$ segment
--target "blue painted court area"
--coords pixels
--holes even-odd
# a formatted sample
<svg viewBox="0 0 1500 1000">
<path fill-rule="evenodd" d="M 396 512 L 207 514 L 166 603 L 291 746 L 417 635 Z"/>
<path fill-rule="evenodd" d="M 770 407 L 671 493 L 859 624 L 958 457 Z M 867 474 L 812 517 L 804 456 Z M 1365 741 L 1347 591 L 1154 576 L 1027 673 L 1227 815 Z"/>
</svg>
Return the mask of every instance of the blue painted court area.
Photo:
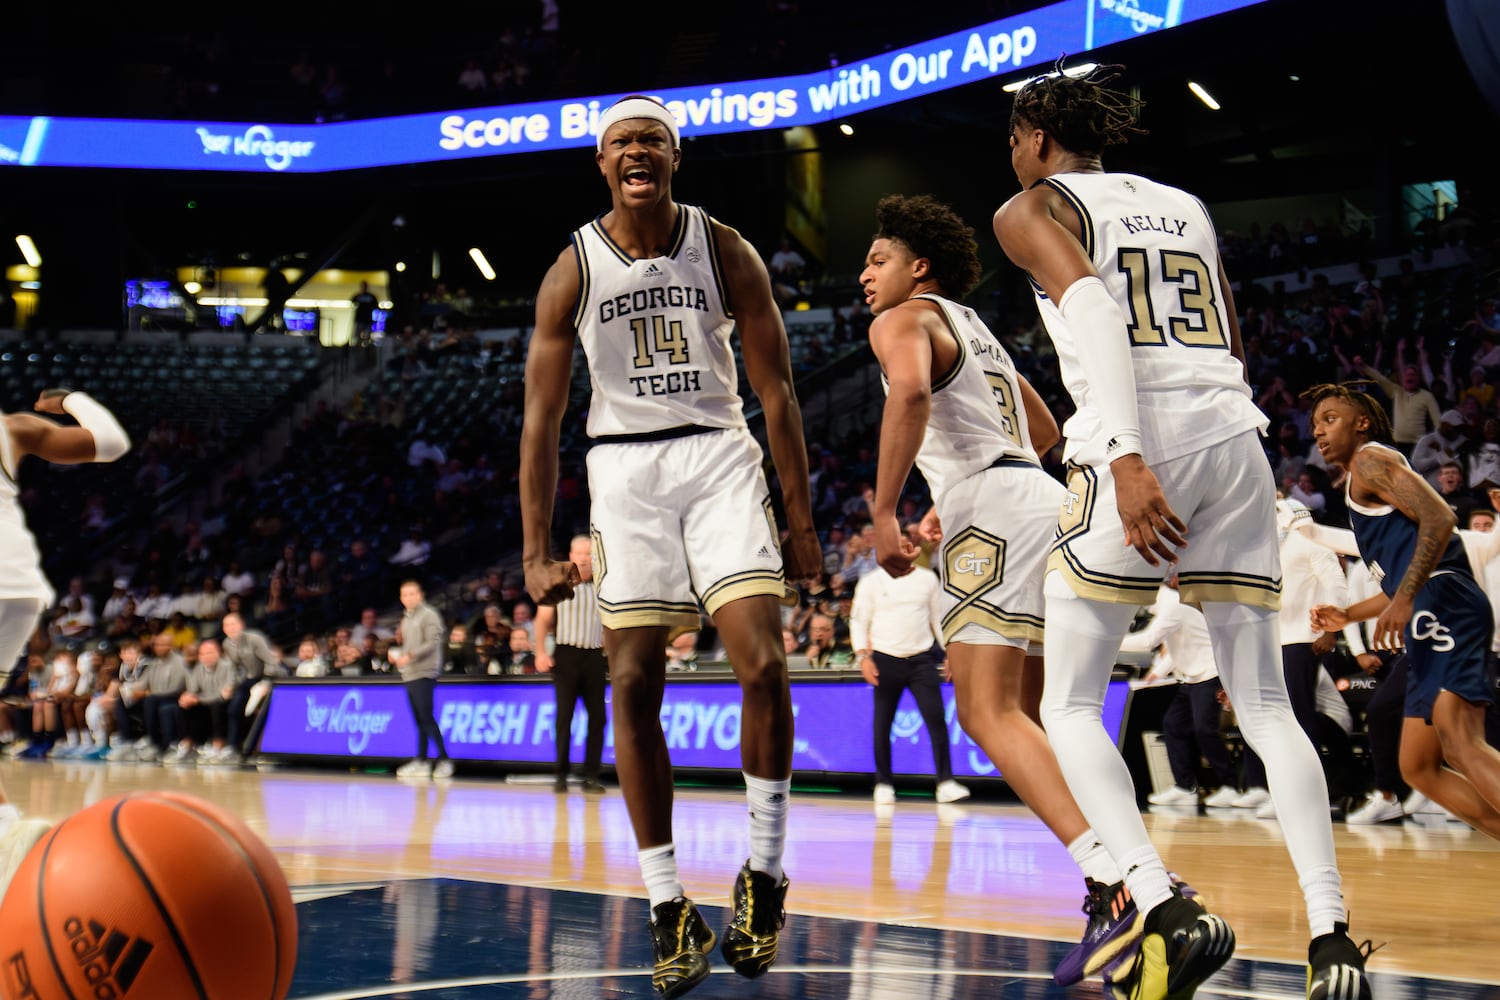
<svg viewBox="0 0 1500 1000">
<path fill-rule="evenodd" d="M 290 997 L 306 1000 L 389 998 L 393 1000 L 478 1000 L 482 998 L 586 1000 L 657 997 L 650 980 L 651 955 L 645 899 L 448 879 L 416 879 L 386 883 L 299 888 L 300 953 Z M 1103 998 L 1104 991 L 1097 979 L 1065 989 L 1052 984 L 1051 970 L 1069 946 L 1061 942 L 792 914 L 788 920 L 777 965 L 763 978 L 749 981 L 734 974 L 716 954 L 714 974 L 689 994 L 693 998 L 777 998 L 781 1000 L 965 1000 L 983 998 Z M 1305 994 L 1305 968 L 1300 966 L 1237 959 L 1197 992 L 1201 997 L 1298 998 Z M 1376 1000 L 1500 1000 L 1500 986 L 1376 974 L 1372 978 Z M 721 933 L 729 915 L 723 908 L 703 906 L 704 917 Z"/>
</svg>

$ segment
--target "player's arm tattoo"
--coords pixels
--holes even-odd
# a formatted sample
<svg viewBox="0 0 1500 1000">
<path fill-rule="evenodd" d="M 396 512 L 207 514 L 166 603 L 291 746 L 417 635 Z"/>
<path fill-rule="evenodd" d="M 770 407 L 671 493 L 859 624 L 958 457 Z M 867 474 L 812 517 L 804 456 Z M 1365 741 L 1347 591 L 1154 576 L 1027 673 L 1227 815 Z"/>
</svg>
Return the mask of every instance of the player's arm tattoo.
<svg viewBox="0 0 1500 1000">
<path fill-rule="evenodd" d="M 1436 567 L 1451 538 L 1456 522 L 1454 513 L 1427 482 L 1391 455 L 1374 449 L 1359 452 L 1350 469 L 1358 477 L 1359 493 L 1374 496 L 1396 508 L 1416 522 L 1418 533 L 1410 563 L 1396 592 L 1413 599 Z"/>
</svg>

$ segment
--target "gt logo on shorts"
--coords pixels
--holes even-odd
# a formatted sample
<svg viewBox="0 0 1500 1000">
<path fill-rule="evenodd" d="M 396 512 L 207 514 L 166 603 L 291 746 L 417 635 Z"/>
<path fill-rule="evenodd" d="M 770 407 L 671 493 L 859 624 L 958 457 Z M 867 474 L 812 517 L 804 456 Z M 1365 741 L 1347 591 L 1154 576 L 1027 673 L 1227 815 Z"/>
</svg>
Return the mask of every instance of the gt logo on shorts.
<svg viewBox="0 0 1500 1000">
<path fill-rule="evenodd" d="M 971 552 L 963 552 L 955 556 L 951 563 L 954 573 L 984 576 L 989 565 L 994 561 L 992 556 L 978 556 Z"/>
<path fill-rule="evenodd" d="M 1412 639 L 1430 641 L 1432 649 L 1437 652 L 1448 652 L 1454 649 L 1455 643 L 1448 629 L 1439 622 L 1435 614 L 1429 611 L 1424 610 L 1416 613 L 1410 624 Z"/>
</svg>

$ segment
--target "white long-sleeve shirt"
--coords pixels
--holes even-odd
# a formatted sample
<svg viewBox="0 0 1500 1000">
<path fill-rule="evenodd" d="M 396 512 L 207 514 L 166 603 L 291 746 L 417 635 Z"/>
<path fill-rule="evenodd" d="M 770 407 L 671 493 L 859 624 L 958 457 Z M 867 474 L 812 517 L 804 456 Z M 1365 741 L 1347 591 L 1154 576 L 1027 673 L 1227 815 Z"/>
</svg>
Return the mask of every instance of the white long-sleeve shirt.
<svg viewBox="0 0 1500 1000">
<path fill-rule="evenodd" d="M 1281 644 L 1311 643 L 1316 637 L 1311 625 L 1311 610 L 1317 604 L 1343 606 L 1348 603 L 1347 588 L 1344 572 L 1335 553 L 1306 537 L 1299 531 L 1291 531 L 1281 545 L 1282 581 L 1281 606 L 1279 621 Z"/>
<path fill-rule="evenodd" d="M 1182 604 L 1178 591 L 1163 584 L 1151 609 L 1152 617 L 1146 626 L 1125 636 L 1121 646 L 1121 652 L 1145 652 L 1164 645 L 1170 668 L 1169 673 L 1184 683 L 1196 683 L 1216 678 L 1218 674 L 1206 621 L 1198 609 Z"/>
<path fill-rule="evenodd" d="M 862 575 L 855 587 L 850 614 L 850 638 L 855 651 L 873 650 L 896 657 L 908 657 L 927 651 L 942 634 L 941 587 L 935 572 L 917 566 L 903 577 L 894 577 L 878 566 Z"/>
</svg>

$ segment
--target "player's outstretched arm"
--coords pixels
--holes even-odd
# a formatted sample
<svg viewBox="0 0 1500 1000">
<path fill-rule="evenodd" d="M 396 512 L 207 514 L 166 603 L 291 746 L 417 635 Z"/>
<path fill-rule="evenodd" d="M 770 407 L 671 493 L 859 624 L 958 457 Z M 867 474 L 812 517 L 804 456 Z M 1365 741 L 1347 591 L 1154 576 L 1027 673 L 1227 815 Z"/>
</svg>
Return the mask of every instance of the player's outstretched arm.
<svg viewBox="0 0 1500 1000">
<path fill-rule="evenodd" d="M 57 464 L 77 464 L 91 462 L 113 462 L 129 451 L 130 443 L 128 436 L 113 414 L 85 392 L 59 388 L 44 390 L 33 407 L 40 413 L 70 415 L 78 422 L 76 427 L 65 426 L 32 414 L 19 413 L 6 415 L 6 422 L 19 457 L 27 453 Z"/>
</svg>

